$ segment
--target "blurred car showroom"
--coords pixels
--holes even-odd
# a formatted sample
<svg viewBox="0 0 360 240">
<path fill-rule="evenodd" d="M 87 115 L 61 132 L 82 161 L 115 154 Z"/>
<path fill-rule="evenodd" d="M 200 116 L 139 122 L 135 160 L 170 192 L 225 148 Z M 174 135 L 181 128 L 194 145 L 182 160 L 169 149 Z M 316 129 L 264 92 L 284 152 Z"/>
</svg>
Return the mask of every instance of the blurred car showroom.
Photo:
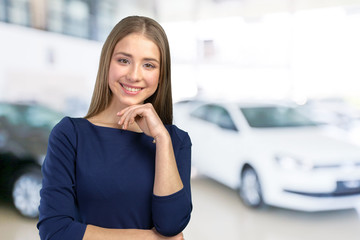
<svg viewBox="0 0 360 240">
<path fill-rule="evenodd" d="M 191 220 L 183 235 L 188 240 L 218 239 L 271 240 L 359 239 L 360 233 L 360 6 L 360 0 L 106 0 L 0 0 L 0 228 L 0 240 L 40 239 L 36 226 L 42 176 L 41 167 L 46 151 L 49 132 L 63 116 L 82 117 L 87 111 L 95 81 L 101 48 L 108 33 L 119 20 L 129 15 L 145 15 L 159 21 L 167 33 L 170 43 L 172 62 L 172 86 L 174 105 L 174 124 L 188 132 L 192 140 L 192 197 L 194 207 Z"/>
</svg>

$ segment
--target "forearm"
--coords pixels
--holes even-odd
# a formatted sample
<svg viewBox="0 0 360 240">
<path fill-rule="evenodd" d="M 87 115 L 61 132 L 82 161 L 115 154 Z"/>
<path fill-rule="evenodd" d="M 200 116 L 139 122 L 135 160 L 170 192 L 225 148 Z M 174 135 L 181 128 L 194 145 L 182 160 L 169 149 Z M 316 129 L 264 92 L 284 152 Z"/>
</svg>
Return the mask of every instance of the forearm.
<svg viewBox="0 0 360 240">
<path fill-rule="evenodd" d="M 161 235 L 153 229 L 149 230 L 137 229 L 112 229 L 99 227 L 92 225 L 87 225 L 87 227 L 84 235 L 83 240 L 130 240 L 128 239 L 135 240 L 183 240 L 183 234 L 181 233 L 175 236 L 171 237 L 165 237 Z"/>
<path fill-rule="evenodd" d="M 149 240 L 154 238 L 151 238 L 152 230 L 130 229 L 112 229 L 99 227 L 92 225 L 87 225 L 87 227 L 84 235 L 83 240 L 99 240 L 103 239 L 110 240 L 126 240 L 130 239 L 135 240 Z"/>
<path fill-rule="evenodd" d="M 167 131 L 164 134 L 160 135 L 155 138 L 156 142 L 156 155 L 154 187 L 153 191 L 155 195 L 160 196 L 164 196 L 172 194 L 182 189 L 183 188 L 183 184 L 179 174 L 175 158 L 172 144 L 170 136 Z"/>
</svg>

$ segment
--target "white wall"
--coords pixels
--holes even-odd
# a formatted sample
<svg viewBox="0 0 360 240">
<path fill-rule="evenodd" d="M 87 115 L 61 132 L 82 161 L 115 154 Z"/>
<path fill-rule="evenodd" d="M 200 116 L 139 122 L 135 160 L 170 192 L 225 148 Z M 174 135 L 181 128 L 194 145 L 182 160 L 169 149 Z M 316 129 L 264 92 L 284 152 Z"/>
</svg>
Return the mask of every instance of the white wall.
<svg viewBox="0 0 360 240">
<path fill-rule="evenodd" d="M 8 24 L 0 23 L 0 94 L 0 100 L 13 101 L 35 101 L 52 107 L 64 112 L 84 111 L 82 106 L 87 105 L 90 100 L 96 76 L 101 48 L 101 43 L 26 28 Z"/>
<path fill-rule="evenodd" d="M 241 17 L 235 17 L 197 21 L 192 24 L 184 23 L 187 27 L 186 29 L 179 27 L 179 23 L 169 23 L 165 25 L 169 32 L 172 48 L 176 48 L 180 54 L 174 56 L 175 64 L 179 62 L 183 65 L 188 64 L 194 71 L 186 75 L 199 85 L 207 95 L 237 98 L 292 98 L 300 101 L 309 98 L 342 97 L 352 99 L 360 103 L 360 33 L 358 29 L 360 25 L 360 7 L 337 7 L 299 11 L 292 13 L 273 13 L 250 21 Z M 213 40 L 213 56 L 203 57 L 201 50 L 203 40 Z"/>
</svg>

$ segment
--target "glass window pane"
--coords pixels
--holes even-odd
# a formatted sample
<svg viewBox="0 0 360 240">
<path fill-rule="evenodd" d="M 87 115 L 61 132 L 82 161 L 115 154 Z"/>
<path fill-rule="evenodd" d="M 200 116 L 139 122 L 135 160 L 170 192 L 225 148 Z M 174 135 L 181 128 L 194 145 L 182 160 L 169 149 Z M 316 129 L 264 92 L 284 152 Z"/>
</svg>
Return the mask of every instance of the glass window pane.
<svg viewBox="0 0 360 240">
<path fill-rule="evenodd" d="M 65 0 L 49 0 L 48 4 L 47 25 L 47 29 L 50 31 L 59 33 L 63 33 L 64 27 L 64 18 L 65 4 Z"/>
<path fill-rule="evenodd" d="M 260 128 L 281 127 L 293 127 L 308 126 L 312 126 L 316 125 L 316 123 L 303 114 L 296 108 L 284 107 L 278 106 L 273 107 L 264 107 L 244 108 L 240 108 L 245 117 L 251 127 Z"/>
<path fill-rule="evenodd" d="M 65 8 L 66 10 L 65 20 L 64 33 L 67 34 L 74 36 L 86 38 L 89 38 L 89 32 L 90 14 L 89 7 L 88 3 L 83 1 L 78 0 L 68 1 Z"/>
<path fill-rule="evenodd" d="M 9 15 L 9 22 L 12 23 L 21 25 L 26 26 L 30 26 L 30 15 L 29 4 L 29 0 L 10 0 L 9 3 L 8 11 Z"/>
<path fill-rule="evenodd" d="M 7 21 L 6 12 L 7 7 L 5 1 L 6 0 L 0 0 L 0 21 Z"/>
<path fill-rule="evenodd" d="M 61 114 L 41 106 L 35 105 L 33 106 L 29 106 L 25 112 L 24 114 L 24 118 L 26 121 L 27 125 L 31 126 L 32 127 L 37 127 L 46 128 L 50 131 L 54 125 L 58 122 L 59 122 L 62 116 Z"/>
<path fill-rule="evenodd" d="M 21 123 L 22 121 L 21 110 L 21 106 L 3 103 L 1 104 L 0 105 L 0 116 L 2 119 L 6 119 L 7 122 L 13 125 L 17 125 Z"/>
<path fill-rule="evenodd" d="M 116 13 L 116 10 L 118 6 L 118 1 L 110 0 L 106 0 L 102 1 L 98 1 L 96 16 L 96 24 L 97 28 L 96 31 L 97 38 L 96 40 L 104 41 L 110 32 L 113 27 L 118 21 L 118 20 L 120 20 L 115 17 Z"/>
</svg>

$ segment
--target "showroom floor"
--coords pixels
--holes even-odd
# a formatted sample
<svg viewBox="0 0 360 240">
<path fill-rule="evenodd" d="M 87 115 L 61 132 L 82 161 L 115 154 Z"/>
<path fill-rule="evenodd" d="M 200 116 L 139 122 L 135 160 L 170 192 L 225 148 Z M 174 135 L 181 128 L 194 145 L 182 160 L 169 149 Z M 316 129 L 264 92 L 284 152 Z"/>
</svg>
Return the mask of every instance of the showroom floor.
<svg viewBox="0 0 360 240">
<path fill-rule="evenodd" d="M 323 239 L 332 240 L 347 239 L 345 240 L 358 240 L 360 235 L 360 220 L 355 210 L 338 211 L 319 213 L 306 213 L 275 208 L 269 208 L 258 211 L 251 210 L 244 207 L 235 192 L 211 180 L 201 177 L 197 177 L 192 183 L 194 208 L 190 224 L 184 233 L 186 240 L 236 240 L 238 239 L 247 240 L 319 240 Z M 20 216 L 6 203 L 0 201 L 0 240 L 37 240 L 39 239 L 36 227 L 36 220 L 25 219 Z"/>
</svg>

